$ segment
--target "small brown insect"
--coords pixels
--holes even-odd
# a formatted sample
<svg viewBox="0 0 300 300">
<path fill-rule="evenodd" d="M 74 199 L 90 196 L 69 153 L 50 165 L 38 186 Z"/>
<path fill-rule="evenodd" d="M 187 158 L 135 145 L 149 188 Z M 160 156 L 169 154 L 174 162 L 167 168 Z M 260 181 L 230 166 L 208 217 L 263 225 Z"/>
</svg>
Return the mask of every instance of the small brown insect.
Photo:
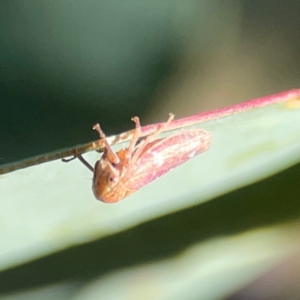
<svg viewBox="0 0 300 300">
<path fill-rule="evenodd" d="M 79 155 L 78 157 L 88 168 L 94 172 L 93 181 L 93 193 L 97 199 L 106 203 L 111 203 L 118 202 L 152 181 L 174 168 L 197 155 L 205 151 L 209 148 L 211 141 L 211 136 L 206 130 L 194 129 L 184 130 L 168 137 L 156 139 L 159 134 L 167 130 L 169 125 L 175 117 L 171 113 L 168 121 L 162 124 L 159 129 L 142 140 L 138 144 L 138 141 L 141 136 L 141 128 L 138 116 L 131 119 L 135 122 L 135 128 L 133 136 L 127 148 L 114 152 L 106 139 L 105 135 L 98 124 L 93 127 L 99 134 L 104 143 L 105 147 L 102 157 L 98 160 L 93 168 Z"/>
</svg>

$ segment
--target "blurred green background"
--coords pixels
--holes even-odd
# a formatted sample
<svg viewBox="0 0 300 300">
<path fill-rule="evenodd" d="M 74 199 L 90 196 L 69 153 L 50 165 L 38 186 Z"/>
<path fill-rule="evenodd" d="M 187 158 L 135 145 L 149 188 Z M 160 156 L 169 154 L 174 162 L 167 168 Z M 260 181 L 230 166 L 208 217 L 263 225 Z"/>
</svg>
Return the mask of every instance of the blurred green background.
<svg viewBox="0 0 300 300">
<path fill-rule="evenodd" d="M 132 128 L 131 117 L 138 114 L 143 125 L 165 120 L 171 111 L 179 118 L 199 112 L 294 88 L 299 86 L 300 38 L 300 1 L 245 0 L 183 1 L 115 1 L 76 0 L 56 1 L 11 1 L 0 2 L 0 32 L 1 36 L 0 59 L 0 165 L 98 139 L 91 127 L 96 122 L 100 122 L 106 134 L 118 133 Z M 169 215 L 104 239 L 72 248 L 0 273 L 0 294 L 19 293 L 2 299 L 72 299 L 77 290 L 93 279 L 127 267 L 158 261 L 176 254 L 196 242 L 201 242 L 209 238 L 241 233 L 247 230 L 298 219 L 300 211 L 299 200 L 299 179 L 300 165 L 290 169 L 262 182 L 221 197 L 205 204 Z M 234 299 L 245 299 L 245 294 L 237 294 Z M 300 272 L 294 271 L 294 279 Z M 32 293 L 27 291 L 42 288 Z"/>
<path fill-rule="evenodd" d="M 1 1 L 0 8 L 0 34 L 1 38 L 0 57 L 0 134 L 1 140 L 0 149 L 0 164 L 91 141 L 98 137 L 90 128 L 96 122 L 100 122 L 108 135 L 132 128 L 131 116 L 139 115 L 143 124 L 164 121 L 170 111 L 180 117 L 265 95 L 278 92 L 299 86 L 299 64 L 300 56 L 299 21 L 300 1 L 204 1 L 113 1 L 77 0 L 55 1 L 14 1 Z"/>
</svg>

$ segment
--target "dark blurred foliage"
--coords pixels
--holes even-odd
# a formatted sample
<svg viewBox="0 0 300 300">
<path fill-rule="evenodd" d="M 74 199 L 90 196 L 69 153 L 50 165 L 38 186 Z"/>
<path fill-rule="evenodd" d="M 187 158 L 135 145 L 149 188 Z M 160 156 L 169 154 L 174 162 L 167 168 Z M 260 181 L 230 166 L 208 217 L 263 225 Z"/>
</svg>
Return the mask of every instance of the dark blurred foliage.
<svg viewBox="0 0 300 300">
<path fill-rule="evenodd" d="M 0 6 L 0 34 L 1 38 L 0 57 L 0 164 L 22 159 L 97 139 L 97 135 L 90 129 L 95 122 L 100 122 L 108 135 L 132 128 L 131 117 L 135 115 L 142 117 L 142 123 L 157 122 L 165 119 L 170 110 L 179 117 L 209 109 L 247 100 L 251 98 L 277 92 L 299 86 L 299 22 L 300 2 L 291 0 L 286 2 L 278 1 L 160 1 L 70 1 L 1 1 Z"/>
</svg>

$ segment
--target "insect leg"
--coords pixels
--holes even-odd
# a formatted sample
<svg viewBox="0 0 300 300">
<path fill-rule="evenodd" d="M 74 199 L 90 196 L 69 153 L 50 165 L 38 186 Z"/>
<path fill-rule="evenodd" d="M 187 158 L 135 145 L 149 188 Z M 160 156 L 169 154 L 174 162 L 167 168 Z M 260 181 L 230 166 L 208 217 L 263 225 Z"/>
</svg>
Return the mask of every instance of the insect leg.
<svg viewBox="0 0 300 300">
<path fill-rule="evenodd" d="M 97 131 L 101 139 L 103 139 L 104 144 L 107 151 L 107 156 L 109 160 L 110 161 L 115 164 L 117 164 L 121 161 L 120 160 L 117 154 L 114 152 L 109 143 L 108 143 L 105 135 L 101 129 L 99 124 L 97 124 L 92 128 Z"/>
<path fill-rule="evenodd" d="M 139 146 L 133 156 L 130 162 L 132 164 L 134 164 L 139 157 L 143 150 L 146 145 L 150 142 L 151 142 L 161 133 L 167 128 L 174 118 L 175 117 L 174 114 L 170 113 L 167 122 L 163 123 L 155 132 L 151 134 L 144 140 L 139 144 Z"/>
<path fill-rule="evenodd" d="M 77 158 L 77 156 L 73 156 L 72 158 L 66 159 L 65 158 L 61 159 L 63 163 L 64 161 L 66 163 L 71 161 Z"/>
<path fill-rule="evenodd" d="M 74 155 L 74 157 L 69 159 L 62 159 L 63 162 L 69 162 L 77 158 L 90 170 L 93 172 L 94 172 L 94 168 L 81 156 L 83 155 L 77 154 L 79 155 Z"/>
<path fill-rule="evenodd" d="M 133 116 L 132 121 L 135 122 L 135 127 L 132 139 L 131 140 L 128 149 L 128 153 L 131 154 L 137 142 L 137 141 L 141 134 L 141 129 L 140 122 L 138 117 L 134 117 Z"/>
</svg>

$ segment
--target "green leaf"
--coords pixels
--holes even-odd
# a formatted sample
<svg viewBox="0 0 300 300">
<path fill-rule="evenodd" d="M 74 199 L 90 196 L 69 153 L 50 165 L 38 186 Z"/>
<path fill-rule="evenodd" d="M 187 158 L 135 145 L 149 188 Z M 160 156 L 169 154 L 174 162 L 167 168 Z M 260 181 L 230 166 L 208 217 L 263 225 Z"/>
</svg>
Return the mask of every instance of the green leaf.
<svg viewBox="0 0 300 300">
<path fill-rule="evenodd" d="M 2 175 L 0 182 L 1 207 L 0 214 L 0 269 L 4 270 L 57 251 L 115 234 L 145 222 L 207 201 L 224 194 L 263 179 L 300 162 L 300 131 L 298 127 L 300 116 L 300 109 L 298 109 L 299 91 L 295 90 L 286 93 L 256 100 L 223 110 L 201 115 L 196 121 L 194 116 L 174 124 L 174 131 L 190 128 L 201 128 L 210 132 L 212 136 L 211 149 L 194 158 L 136 192 L 131 196 L 116 204 L 110 205 L 95 201 L 91 189 L 91 181 L 92 173 L 76 160 L 66 164 L 57 160 L 33 166 Z M 291 243 L 286 243 L 272 252 L 266 252 L 264 259 L 280 256 L 284 253 L 290 253 Z M 191 251 L 200 254 L 206 246 L 200 245 L 188 251 L 185 257 L 189 262 L 187 268 L 191 273 L 193 268 Z M 166 276 L 170 276 L 168 269 L 172 261 L 150 266 L 156 271 L 163 267 Z M 85 158 L 93 164 L 101 155 L 96 152 L 85 154 Z M 2 168 L 2 173 L 18 168 L 23 165 L 17 164 L 12 166 Z M 201 261 L 195 267 L 194 272 L 203 271 L 203 265 Z M 147 267 L 137 268 L 137 274 L 147 273 Z M 255 275 L 268 268 L 261 266 L 260 272 L 254 271 Z M 147 127 L 143 132 L 152 131 L 153 127 Z M 218 266 L 216 272 L 222 273 L 222 267 Z M 123 142 L 116 149 L 128 145 Z M 180 264 L 180 260 L 174 259 L 175 265 Z M 112 280 L 116 283 L 123 275 Z M 214 258 L 210 256 L 209 261 L 213 264 Z M 183 283 L 183 290 L 189 287 Z M 165 136 L 172 133 L 166 132 L 161 136 Z M 272 229 L 267 235 L 273 236 Z M 117 289 L 114 283 L 110 288 Z M 208 246 L 214 248 L 214 242 Z M 182 264 L 187 264 L 182 257 Z M 198 274 L 194 279 L 199 280 Z M 273 249 L 274 245 L 267 250 Z"/>
</svg>

